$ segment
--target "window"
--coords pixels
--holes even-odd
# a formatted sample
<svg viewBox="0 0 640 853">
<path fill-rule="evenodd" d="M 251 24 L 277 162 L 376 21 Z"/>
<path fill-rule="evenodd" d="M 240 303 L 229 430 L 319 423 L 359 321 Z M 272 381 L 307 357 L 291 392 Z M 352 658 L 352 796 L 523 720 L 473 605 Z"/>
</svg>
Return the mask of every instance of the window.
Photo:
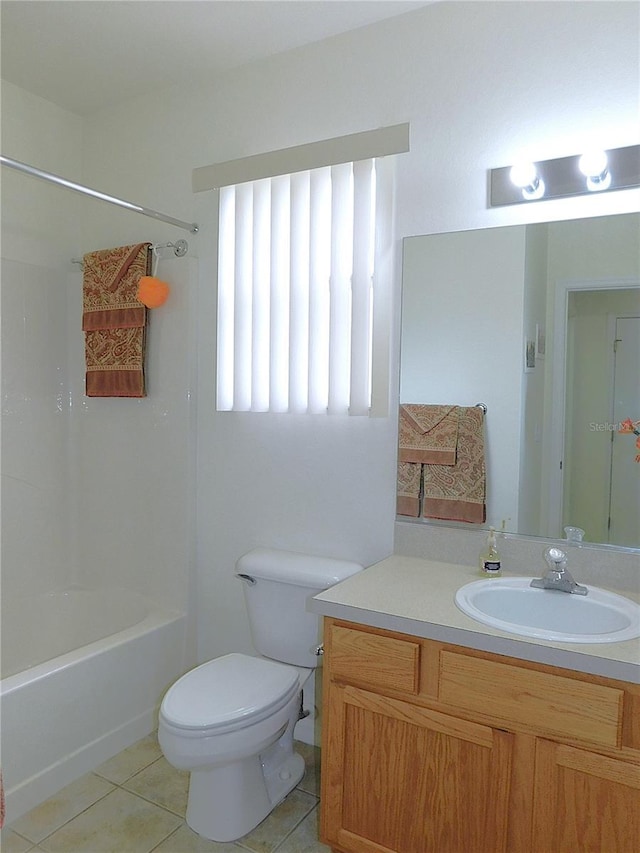
<svg viewBox="0 0 640 853">
<path fill-rule="evenodd" d="M 380 282 L 376 249 L 381 235 L 388 233 L 390 214 L 389 195 L 379 184 L 381 160 L 367 159 L 224 187 L 220 192 L 218 304 L 218 410 L 368 414 L 371 407 L 374 342 L 374 319 Z"/>
</svg>

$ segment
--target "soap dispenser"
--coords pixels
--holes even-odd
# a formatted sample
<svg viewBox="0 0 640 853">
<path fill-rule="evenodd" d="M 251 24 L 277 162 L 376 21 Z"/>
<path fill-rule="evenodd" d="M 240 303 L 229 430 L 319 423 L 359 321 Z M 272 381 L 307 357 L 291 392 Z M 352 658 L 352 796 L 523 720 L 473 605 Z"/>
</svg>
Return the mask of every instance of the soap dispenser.
<svg viewBox="0 0 640 853">
<path fill-rule="evenodd" d="M 490 529 L 486 544 L 480 555 L 480 568 L 481 574 L 485 577 L 501 577 L 501 562 L 497 546 L 496 537 L 496 532 L 494 527 L 490 527 Z"/>
</svg>

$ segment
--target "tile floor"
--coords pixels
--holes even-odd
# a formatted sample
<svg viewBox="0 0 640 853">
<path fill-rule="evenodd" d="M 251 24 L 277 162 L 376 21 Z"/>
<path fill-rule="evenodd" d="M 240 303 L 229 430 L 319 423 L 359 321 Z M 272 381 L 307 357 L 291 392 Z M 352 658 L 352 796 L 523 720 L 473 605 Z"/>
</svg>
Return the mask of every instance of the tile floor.
<svg viewBox="0 0 640 853">
<path fill-rule="evenodd" d="M 305 759 L 307 773 L 299 785 L 258 827 L 238 841 L 231 843 L 211 842 L 195 834 L 185 823 L 188 783 L 188 773 L 175 770 L 164 760 L 155 735 L 150 735 L 65 788 L 50 799 L 2 830 L 0 840 L 1 853 L 152 853 L 288 853 L 328 853 L 329 848 L 317 841 L 319 778 L 319 749 L 300 743 L 296 747 Z"/>
</svg>

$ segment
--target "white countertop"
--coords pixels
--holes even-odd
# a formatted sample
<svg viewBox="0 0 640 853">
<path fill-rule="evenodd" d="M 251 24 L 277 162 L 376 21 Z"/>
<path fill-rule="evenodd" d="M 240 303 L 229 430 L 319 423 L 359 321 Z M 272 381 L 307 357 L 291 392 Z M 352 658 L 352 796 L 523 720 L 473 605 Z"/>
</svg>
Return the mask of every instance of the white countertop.
<svg viewBox="0 0 640 853">
<path fill-rule="evenodd" d="M 311 599 L 308 606 L 312 612 L 352 622 L 537 662 L 635 683 L 640 682 L 640 639 L 616 643 L 586 644 L 560 643 L 516 636 L 478 623 L 459 610 L 454 601 L 455 592 L 465 584 L 479 579 L 479 571 L 473 567 L 396 555 L 384 560 L 351 577 Z"/>
</svg>

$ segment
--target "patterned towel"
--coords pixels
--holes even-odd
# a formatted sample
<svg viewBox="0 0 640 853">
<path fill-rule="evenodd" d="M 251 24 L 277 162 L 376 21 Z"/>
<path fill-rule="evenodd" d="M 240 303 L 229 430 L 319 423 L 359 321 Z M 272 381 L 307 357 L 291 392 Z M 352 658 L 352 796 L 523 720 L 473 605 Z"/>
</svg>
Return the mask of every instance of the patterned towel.
<svg viewBox="0 0 640 853">
<path fill-rule="evenodd" d="M 430 518 L 478 523 L 486 521 L 486 485 L 484 439 L 484 412 L 478 407 L 468 407 L 410 404 L 400 407 L 398 478 L 397 491 L 397 514 L 412 517 L 424 516 Z"/>
<path fill-rule="evenodd" d="M 399 461 L 429 464 L 455 465 L 456 460 L 456 450 L 458 438 L 458 419 L 459 407 L 453 406 L 414 404 L 400 405 L 399 450 Z"/>
<path fill-rule="evenodd" d="M 486 519 L 486 485 L 484 439 L 483 431 L 484 414 L 480 407 L 459 407 L 459 425 L 456 462 L 454 466 L 440 465 L 423 465 L 423 487 L 424 491 L 422 513 L 426 517 L 476 523 L 484 523 Z"/>
<path fill-rule="evenodd" d="M 145 243 L 88 253 L 83 257 L 83 329 L 85 333 L 86 396 L 145 397 L 144 366 L 147 310 L 136 298 L 138 283 L 141 277 L 150 273 L 151 261 L 150 243 Z"/>
<path fill-rule="evenodd" d="M 397 486 L 397 499 L 396 514 L 412 517 L 420 517 L 420 503 L 422 480 L 422 465 L 414 463 L 400 461 L 398 465 Z"/>
</svg>

